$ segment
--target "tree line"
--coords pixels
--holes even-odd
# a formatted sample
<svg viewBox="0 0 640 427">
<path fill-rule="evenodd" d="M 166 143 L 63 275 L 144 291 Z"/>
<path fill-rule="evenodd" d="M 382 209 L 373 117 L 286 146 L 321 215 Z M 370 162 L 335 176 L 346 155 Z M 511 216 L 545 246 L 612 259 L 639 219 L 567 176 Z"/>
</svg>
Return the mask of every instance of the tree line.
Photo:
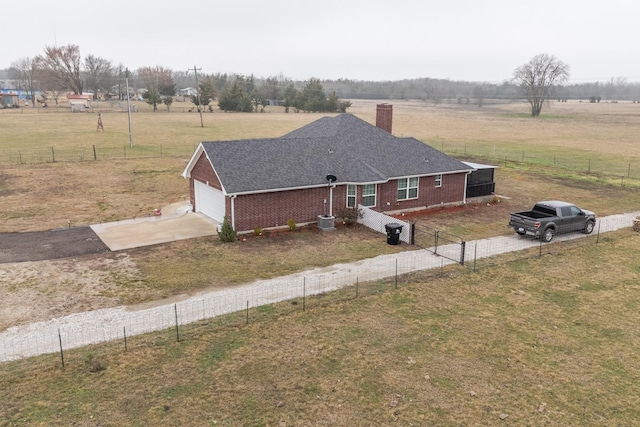
<svg viewBox="0 0 640 427">
<path fill-rule="evenodd" d="M 47 46 L 41 55 L 17 59 L 6 72 L 19 86 L 13 88 L 25 90 L 29 98 L 46 104 L 48 100 L 58 101 L 62 94 L 92 92 L 97 99 L 122 99 L 138 96 L 141 90 L 143 99 L 156 110 L 163 103 L 169 110 L 174 97 L 181 89 L 195 87 L 195 92 L 186 95 L 198 110 L 213 109 L 216 101 L 219 108 L 225 111 L 262 111 L 266 105 L 275 104 L 284 106 L 286 111 L 345 112 L 351 103 L 341 99 L 419 99 L 439 103 L 473 104 L 481 107 L 489 100 L 527 100 L 531 105 L 533 117 L 539 114 L 544 101 L 556 98 L 560 100 L 586 100 L 593 102 L 626 100 L 640 103 L 640 83 L 632 83 L 621 77 L 613 78 L 608 81 L 568 84 L 569 66 L 551 55 L 537 55 L 528 63 L 514 70 L 512 78 L 499 83 L 474 82 L 424 78 L 393 81 L 362 81 L 346 79 L 326 80 L 311 78 L 307 81 L 294 81 L 281 75 L 262 78 L 249 75 L 218 73 L 202 74 L 198 80 L 195 71 L 177 71 L 161 66 L 147 66 L 131 71 L 121 63 L 114 66 L 112 61 L 93 55 L 82 57 L 77 44 L 58 47 Z"/>
<path fill-rule="evenodd" d="M 163 66 L 143 66 L 132 72 L 122 64 L 115 65 L 109 60 L 92 55 L 82 58 L 78 45 L 69 45 L 58 47 L 47 46 L 42 54 L 32 57 L 24 57 L 13 62 L 6 74 L 18 84 L 11 88 L 25 90 L 28 99 L 47 105 L 47 101 L 51 99 L 57 105 L 63 94 L 70 93 L 78 95 L 88 92 L 92 93 L 95 99 L 116 99 L 123 100 L 139 96 L 155 110 L 163 103 L 169 110 L 178 90 L 196 86 L 195 92 L 186 95 L 200 111 L 207 108 L 212 109 L 214 101 L 218 99 L 218 107 L 225 111 L 249 112 L 262 110 L 271 103 L 284 104 L 286 111 L 344 112 L 352 103 L 339 99 L 335 92 L 327 93 L 318 79 L 311 79 L 300 89 L 292 81 L 281 76 L 257 80 L 253 75 L 204 74 L 199 81 L 194 73 L 175 71 Z"/>
</svg>

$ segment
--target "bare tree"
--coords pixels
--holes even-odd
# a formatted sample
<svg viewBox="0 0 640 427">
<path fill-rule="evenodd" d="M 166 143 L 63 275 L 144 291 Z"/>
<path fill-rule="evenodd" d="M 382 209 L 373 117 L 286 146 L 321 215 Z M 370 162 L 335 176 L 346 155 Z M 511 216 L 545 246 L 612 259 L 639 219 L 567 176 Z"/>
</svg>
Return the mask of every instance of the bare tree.
<svg viewBox="0 0 640 427">
<path fill-rule="evenodd" d="M 476 101 L 478 107 L 480 108 L 484 105 L 484 101 L 486 96 L 485 91 L 481 85 L 477 85 L 473 88 L 472 95 L 473 97 Z"/>
<path fill-rule="evenodd" d="M 122 63 L 117 64 L 113 69 L 109 84 L 110 86 L 109 93 L 113 93 L 114 89 L 117 93 L 117 100 L 124 100 L 126 88 L 125 84 L 127 76 L 128 70 Z"/>
<path fill-rule="evenodd" d="M 107 86 L 113 73 L 113 67 L 110 61 L 103 58 L 93 56 L 92 54 L 85 57 L 84 63 L 84 67 L 86 71 L 87 79 L 87 85 L 93 90 L 94 98 L 97 99 L 100 90 L 109 92 Z"/>
<path fill-rule="evenodd" d="M 524 95 L 531 106 L 531 113 L 532 117 L 536 117 L 540 114 L 543 104 L 552 94 L 554 86 L 566 82 L 569 77 L 569 66 L 556 58 L 552 55 L 544 54 L 539 54 L 522 66 L 517 68 L 514 72 L 514 79 L 519 85 Z"/>
<path fill-rule="evenodd" d="M 142 67 L 137 70 L 137 73 L 139 77 L 143 82 L 147 90 L 156 90 L 160 95 L 175 96 L 175 85 L 172 70 L 161 66 L 156 66 L 154 67 Z"/>
<path fill-rule="evenodd" d="M 137 70 L 138 77 L 143 81 L 147 91 L 143 96 L 146 102 L 153 107 L 153 112 L 157 111 L 157 104 L 162 102 L 164 96 L 175 96 L 175 84 L 173 78 L 173 73 L 170 69 L 160 66 L 155 67 L 142 67 Z"/>
<path fill-rule="evenodd" d="M 81 57 L 78 45 L 68 45 L 60 47 L 54 47 L 46 46 L 44 55 L 36 57 L 37 66 L 49 80 L 55 81 L 58 86 L 65 87 L 70 90 L 75 94 L 83 94 L 83 84 L 81 76 Z"/>
<path fill-rule="evenodd" d="M 608 100 L 616 100 L 623 98 L 626 94 L 629 88 L 629 84 L 628 80 L 624 77 L 616 77 L 610 79 L 604 86 L 605 95 Z"/>
<path fill-rule="evenodd" d="M 54 78 L 52 78 L 50 74 L 42 72 L 43 71 L 39 70 L 39 74 L 40 88 L 44 96 L 51 96 L 54 100 L 57 106 L 59 102 L 59 98 L 68 90 L 65 84 Z"/>
<path fill-rule="evenodd" d="M 10 69 L 12 75 L 14 79 L 18 80 L 23 89 L 27 92 L 27 96 L 33 101 L 35 107 L 35 92 L 39 89 L 38 72 L 36 61 L 28 57 L 24 57 L 12 63 Z"/>
</svg>

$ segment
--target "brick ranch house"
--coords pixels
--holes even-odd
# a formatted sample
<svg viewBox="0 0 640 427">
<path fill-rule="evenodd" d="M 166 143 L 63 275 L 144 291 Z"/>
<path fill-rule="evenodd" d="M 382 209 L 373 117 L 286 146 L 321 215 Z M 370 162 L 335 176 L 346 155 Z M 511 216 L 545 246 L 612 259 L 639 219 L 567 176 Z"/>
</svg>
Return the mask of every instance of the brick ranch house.
<svg viewBox="0 0 640 427">
<path fill-rule="evenodd" d="M 189 182 L 191 203 L 195 212 L 200 212 L 221 223 L 226 216 L 237 232 L 250 232 L 258 228 L 265 229 L 287 227 L 287 221 L 291 219 L 298 225 L 316 223 L 320 215 L 337 216 L 346 208 L 362 205 L 376 211 L 394 214 L 445 205 L 464 204 L 466 199 L 467 176 L 474 168 L 433 148 L 414 138 L 400 138 L 391 134 L 392 105 L 378 105 L 376 127 L 350 114 L 341 114 L 334 117 L 324 117 L 279 138 L 210 142 L 200 142 L 182 174 Z"/>
</svg>

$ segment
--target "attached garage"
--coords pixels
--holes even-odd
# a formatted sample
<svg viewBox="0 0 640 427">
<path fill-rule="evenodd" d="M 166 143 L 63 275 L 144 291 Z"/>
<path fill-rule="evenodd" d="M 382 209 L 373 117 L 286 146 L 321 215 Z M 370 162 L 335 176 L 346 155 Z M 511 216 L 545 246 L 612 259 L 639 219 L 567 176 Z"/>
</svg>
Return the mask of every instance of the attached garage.
<svg viewBox="0 0 640 427">
<path fill-rule="evenodd" d="M 222 191 L 212 187 L 200 181 L 196 180 L 194 181 L 195 203 L 195 210 L 202 213 L 207 216 L 220 223 L 223 222 L 225 214 L 225 197 Z"/>
</svg>

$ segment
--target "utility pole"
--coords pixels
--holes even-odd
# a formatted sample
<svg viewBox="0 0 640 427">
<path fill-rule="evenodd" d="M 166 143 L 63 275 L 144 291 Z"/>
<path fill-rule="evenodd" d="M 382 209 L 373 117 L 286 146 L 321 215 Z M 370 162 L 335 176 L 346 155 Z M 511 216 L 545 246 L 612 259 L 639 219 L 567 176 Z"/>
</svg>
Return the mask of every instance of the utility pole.
<svg viewBox="0 0 640 427">
<path fill-rule="evenodd" d="M 194 69 L 188 69 L 188 72 L 192 70 L 194 71 L 196 83 L 196 87 L 198 100 L 198 110 L 200 114 L 201 127 L 204 127 L 203 121 L 202 110 L 202 99 L 200 95 L 200 90 L 198 80 L 198 76 L 197 72 L 201 70 L 201 68 L 196 68 L 195 64 L 193 68 Z"/>
<path fill-rule="evenodd" d="M 130 144 L 130 148 L 133 148 L 132 131 L 131 117 L 130 98 L 128 80 L 130 73 L 128 69 L 128 67 L 125 71 L 126 89 L 128 116 L 129 138 Z"/>
</svg>

